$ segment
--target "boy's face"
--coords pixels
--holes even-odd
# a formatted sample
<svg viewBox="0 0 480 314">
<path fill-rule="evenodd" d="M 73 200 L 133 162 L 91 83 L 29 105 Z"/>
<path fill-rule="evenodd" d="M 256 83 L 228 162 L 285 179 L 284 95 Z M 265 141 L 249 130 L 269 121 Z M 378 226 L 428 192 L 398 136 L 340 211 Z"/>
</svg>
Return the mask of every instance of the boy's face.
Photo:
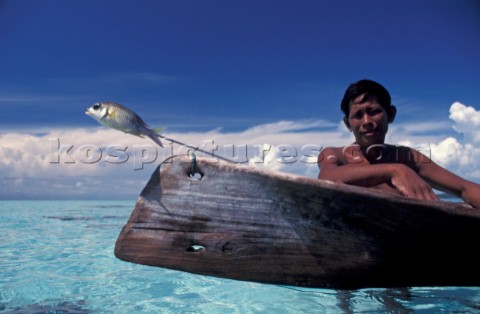
<svg viewBox="0 0 480 314">
<path fill-rule="evenodd" d="M 384 144 L 386 134 L 388 130 L 388 124 L 393 121 L 395 114 L 395 109 L 392 110 L 390 119 L 386 111 L 378 102 L 377 98 L 374 96 L 369 96 L 364 99 L 364 94 L 356 97 L 350 106 L 350 111 L 348 117 L 344 117 L 344 122 L 347 127 L 354 135 L 357 143 L 362 147 L 368 148 L 369 146 L 377 144 Z"/>
</svg>

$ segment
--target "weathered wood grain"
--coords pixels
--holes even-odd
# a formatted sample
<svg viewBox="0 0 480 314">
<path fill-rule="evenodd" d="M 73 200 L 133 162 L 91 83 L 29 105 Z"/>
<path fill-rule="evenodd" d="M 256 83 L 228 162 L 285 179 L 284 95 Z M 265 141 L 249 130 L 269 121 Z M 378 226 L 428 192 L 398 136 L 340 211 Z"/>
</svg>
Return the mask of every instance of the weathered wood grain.
<svg viewBox="0 0 480 314">
<path fill-rule="evenodd" d="M 477 210 L 454 203 L 420 202 L 359 187 L 340 185 L 299 176 L 263 171 L 240 165 L 234 165 L 209 159 L 198 159 L 196 171 L 204 174 L 200 181 L 189 177 L 193 165 L 186 156 L 169 159 L 159 166 L 142 192 L 130 218 L 118 237 L 115 248 L 115 256 L 126 261 L 213 276 L 276 284 L 340 288 L 451 285 L 471 286 L 480 284 L 479 258 L 477 252 L 480 235 L 480 214 Z"/>
</svg>

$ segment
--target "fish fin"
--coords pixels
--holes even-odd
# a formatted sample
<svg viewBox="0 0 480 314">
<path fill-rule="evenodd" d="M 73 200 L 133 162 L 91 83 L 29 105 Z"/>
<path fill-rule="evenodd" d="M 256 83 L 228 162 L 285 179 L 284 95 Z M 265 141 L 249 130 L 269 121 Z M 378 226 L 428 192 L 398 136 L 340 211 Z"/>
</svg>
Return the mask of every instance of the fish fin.
<svg viewBox="0 0 480 314">
<path fill-rule="evenodd" d="M 127 129 L 120 130 L 126 134 L 128 134 L 136 136 L 142 138 L 144 138 L 144 134 L 143 134 L 136 132 L 132 131 L 134 130 L 128 129 Z"/>
<path fill-rule="evenodd" d="M 153 128 L 152 131 L 157 134 L 162 134 L 160 133 L 166 129 L 167 128 L 163 127 L 159 127 L 161 128 Z"/>
<path fill-rule="evenodd" d="M 106 114 L 109 119 L 114 119 L 116 115 L 116 110 L 111 108 L 107 108 L 107 112 Z"/>
</svg>

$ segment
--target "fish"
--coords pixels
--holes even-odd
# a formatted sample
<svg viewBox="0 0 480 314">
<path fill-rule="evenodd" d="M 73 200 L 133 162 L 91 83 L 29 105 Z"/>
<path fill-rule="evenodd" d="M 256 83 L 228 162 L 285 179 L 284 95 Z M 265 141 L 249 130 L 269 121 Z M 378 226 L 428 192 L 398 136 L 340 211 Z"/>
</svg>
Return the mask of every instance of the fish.
<svg viewBox="0 0 480 314">
<path fill-rule="evenodd" d="M 159 137 L 163 137 L 159 134 L 164 128 L 153 129 L 144 122 L 141 117 L 127 107 L 114 102 L 97 102 L 86 110 L 85 114 L 91 117 L 101 124 L 107 127 L 122 131 L 125 133 L 141 137 L 141 138 L 148 137 L 161 147 L 164 147 Z"/>
</svg>

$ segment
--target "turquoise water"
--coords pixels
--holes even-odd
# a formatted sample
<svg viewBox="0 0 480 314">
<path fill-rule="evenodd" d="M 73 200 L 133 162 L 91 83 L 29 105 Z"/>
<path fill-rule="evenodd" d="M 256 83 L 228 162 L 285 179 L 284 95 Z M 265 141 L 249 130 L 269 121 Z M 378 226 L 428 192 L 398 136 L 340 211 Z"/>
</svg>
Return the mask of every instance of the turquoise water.
<svg viewBox="0 0 480 314">
<path fill-rule="evenodd" d="M 368 289 L 345 291 L 322 289 L 308 289 L 269 285 L 214 278 L 128 263 L 116 259 L 113 254 L 114 244 L 122 227 L 126 222 L 134 206 L 135 201 L 0 201 L 0 313 L 243 313 L 408 313 L 412 312 L 425 313 L 451 312 L 470 313 L 480 312 L 480 288 L 451 287 L 439 288 Z"/>
</svg>

